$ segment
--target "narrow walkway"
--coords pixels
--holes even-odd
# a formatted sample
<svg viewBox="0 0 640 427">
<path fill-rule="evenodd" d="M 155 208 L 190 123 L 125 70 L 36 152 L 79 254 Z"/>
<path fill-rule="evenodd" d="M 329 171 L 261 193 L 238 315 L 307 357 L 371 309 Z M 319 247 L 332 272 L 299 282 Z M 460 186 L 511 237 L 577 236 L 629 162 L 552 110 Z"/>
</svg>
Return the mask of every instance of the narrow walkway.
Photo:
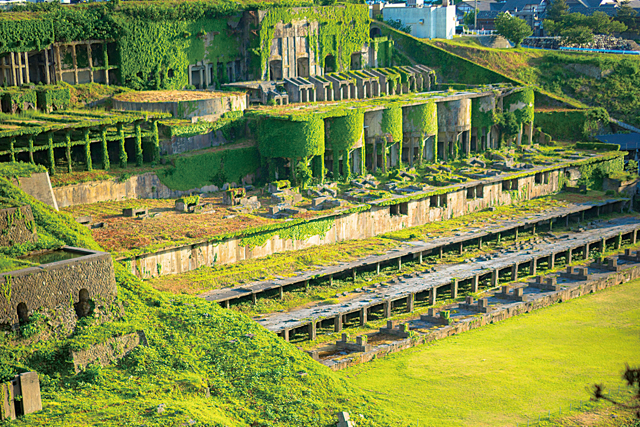
<svg viewBox="0 0 640 427">
<path fill-rule="evenodd" d="M 413 259 L 417 258 L 422 262 L 422 256 L 438 250 L 441 255 L 445 247 L 453 245 L 463 246 L 477 240 L 479 247 L 485 241 L 496 235 L 534 227 L 540 224 L 562 221 L 569 225 L 572 214 L 578 222 L 583 219 L 585 214 L 592 213 L 597 217 L 602 212 L 622 211 L 628 203 L 628 199 L 611 199 L 601 202 L 592 202 L 577 204 L 572 204 L 566 207 L 503 222 L 495 226 L 484 228 L 473 228 L 456 236 L 432 239 L 428 242 L 410 242 L 405 247 L 394 249 L 382 255 L 370 256 L 354 261 L 341 263 L 316 270 L 301 273 L 295 277 L 256 282 L 239 287 L 214 290 L 198 295 L 208 301 L 221 303 L 225 307 L 229 308 L 229 302 L 241 298 L 250 296 L 254 302 L 261 293 L 277 289 L 282 293 L 285 287 L 309 286 L 309 280 L 330 280 L 335 276 L 353 274 L 359 269 L 375 268 L 379 269 L 381 264 L 401 263 L 403 259 Z"/>
</svg>

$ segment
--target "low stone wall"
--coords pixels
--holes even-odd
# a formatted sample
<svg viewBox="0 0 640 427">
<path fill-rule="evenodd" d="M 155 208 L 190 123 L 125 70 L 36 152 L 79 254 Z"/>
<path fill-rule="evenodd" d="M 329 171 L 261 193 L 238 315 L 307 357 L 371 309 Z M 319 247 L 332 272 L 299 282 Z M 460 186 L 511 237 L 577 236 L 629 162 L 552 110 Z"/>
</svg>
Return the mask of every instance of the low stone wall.
<svg viewBox="0 0 640 427">
<path fill-rule="evenodd" d="M 147 345 L 146 337 L 143 331 L 138 331 L 133 333 L 107 339 L 105 342 L 93 345 L 89 349 L 85 350 L 71 351 L 70 354 L 74 368 L 75 373 L 81 372 L 87 366 L 92 363 L 98 363 L 104 366 L 109 365 L 119 360 L 127 355 L 134 349 L 140 345 Z"/>
<path fill-rule="evenodd" d="M 228 93 L 221 97 L 218 93 L 209 99 L 201 99 L 181 101 L 153 102 L 143 102 L 125 101 L 119 100 L 116 96 L 113 100 L 113 107 L 115 110 L 136 111 L 165 112 L 171 113 L 173 117 L 182 119 L 199 118 L 212 121 L 220 118 L 225 112 L 236 111 L 244 111 L 247 107 L 247 95 L 243 93 Z M 204 92 L 198 91 L 199 94 Z"/>
<path fill-rule="evenodd" d="M 375 348 L 368 352 L 350 354 L 349 358 L 338 361 L 330 361 L 323 363 L 335 371 L 363 363 L 419 345 L 441 339 L 513 317 L 555 304 L 576 298 L 640 278 L 640 264 L 618 272 L 612 272 L 606 276 L 593 280 L 588 280 L 576 287 L 558 291 L 534 300 L 520 303 L 493 311 L 486 314 L 478 314 L 471 319 L 465 319 L 456 323 L 438 328 L 426 335 L 420 335 L 391 343 L 383 348 Z"/>
<path fill-rule="evenodd" d="M 226 144 L 228 142 L 220 130 L 203 134 L 186 137 L 178 137 L 174 136 L 169 139 L 162 140 L 160 143 L 160 155 L 171 155 L 218 146 Z"/>
<path fill-rule="evenodd" d="M 89 299 L 111 302 L 117 294 L 113 264 L 111 255 L 107 253 L 76 248 L 64 247 L 67 249 L 88 254 L 81 257 L 8 272 L 0 274 L 0 324 L 4 323 L 16 326 L 19 322 L 18 312 L 20 304 L 24 304 L 23 308 L 29 316 L 36 310 L 40 308 L 54 308 L 62 305 L 67 306 L 74 306 L 80 302 L 80 291 L 87 290 Z"/>
<path fill-rule="evenodd" d="M 21 207 L 4 209 L 0 210 L 0 246 L 10 246 L 17 245 L 29 242 L 34 243 L 38 240 L 35 224 L 30 205 L 26 205 Z"/>
<path fill-rule="evenodd" d="M 137 198 L 148 199 L 177 198 L 194 193 L 216 192 L 220 189 L 215 185 L 210 185 L 185 191 L 173 190 L 163 184 L 155 173 L 151 172 L 133 176 L 122 182 L 115 180 L 96 181 L 58 187 L 53 190 L 60 207 L 65 207 L 83 204 L 88 204 L 106 201 L 133 199 Z M 253 182 L 254 175 L 250 174 L 244 178 L 244 182 L 249 183 Z"/>
</svg>

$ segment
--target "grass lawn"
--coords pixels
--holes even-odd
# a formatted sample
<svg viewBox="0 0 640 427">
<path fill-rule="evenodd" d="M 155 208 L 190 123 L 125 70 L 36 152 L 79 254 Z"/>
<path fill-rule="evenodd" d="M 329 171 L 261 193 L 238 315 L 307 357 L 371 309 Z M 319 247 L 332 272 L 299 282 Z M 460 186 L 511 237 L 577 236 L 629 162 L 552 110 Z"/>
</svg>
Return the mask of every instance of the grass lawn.
<svg viewBox="0 0 640 427">
<path fill-rule="evenodd" d="M 426 346 L 421 346 L 340 372 L 348 381 L 386 403 L 387 408 L 412 425 L 431 426 L 511 426 L 534 419 L 550 410 L 557 413 L 560 406 L 566 411 L 570 405 L 589 400 L 588 387 L 595 383 L 604 383 L 615 390 L 623 383 L 620 376 L 626 363 L 637 366 L 640 362 L 640 280 L 476 330 Z"/>
</svg>

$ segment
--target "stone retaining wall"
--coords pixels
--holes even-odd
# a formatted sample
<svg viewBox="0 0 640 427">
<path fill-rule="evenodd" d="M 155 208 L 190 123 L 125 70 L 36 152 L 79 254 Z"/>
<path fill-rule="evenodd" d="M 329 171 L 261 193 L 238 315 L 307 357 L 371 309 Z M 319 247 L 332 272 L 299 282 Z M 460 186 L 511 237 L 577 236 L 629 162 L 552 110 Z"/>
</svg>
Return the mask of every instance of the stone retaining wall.
<svg viewBox="0 0 640 427">
<path fill-rule="evenodd" d="M 64 247 L 70 250 L 85 252 L 86 256 L 8 272 L 0 274 L 0 324 L 5 323 L 15 326 L 19 323 L 18 310 L 19 304 L 25 304 L 29 316 L 36 310 L 40 308 L 54 308 L 62 305 L 67 306 L 72 306 L 80 302 L 80 290 L 87 290 L 89 299 L 94 300 L 112 301 L 117 293 L 113 264 L 111 254 L 83 249 Z"/>
<path fill-rule="evenodd" d="M 323 236 L 318 235 L 299 240 L 281 239 L 277 234 L 268 239 L 265 244 L 259 247 L 248 247 L 241 244 L 242 238 L 235 238 L 215 243 L 204 242 L 168 249 L 124 259 L 128 263 L 132 273 L 144 279 L 161 275 L 182 273 L 204 266 L 233 263 L 244 260 L 265 257 L 278 252 L 303 249 L 317 245 L 324 245 L 349 240 L 370 238 L 385 233 L 464 215 L 490 207 L 510 204 L 551 194 L 559 190 L 559 170 L 545 172 L 547 178 L 536 179 L 536 175 L 504 180 L 514 182 L 511 187 L 515 190 L 503 190 L 503 181 L 490 182 L 481 184 L 483 197 L 470 197 L 468 187 L 478 186 L 464 184 L 452 189 L 449 193 L 437 196 L 426 196 L 422 199 L 406 202 L 406 215 L 393 215 L 390 206 L 374 206 L 368 211 L 344 215 L 336 214 L 334 226 Z"/>
<path fill-rule="evenodd" d="M 128 354 L 134 349 L 140 345 L 147 345 L 146 337 L 143 331 L 139 331 L 132 333 L 107 339 L 105 342 L 96 344 L 85 350 L 71 351 L 70 354 L 76 374 L 81 371 L 88 365 L 96 362 L 104 366 L 111 364 L 119 360 Z"/>
<path fill-rule="evenodd" d="M 0 246 L 10 246 L 17 245 L 29 242 L 33 243 L 37 242 L 38 238 L 34 220 L 30 205 L 20 206 L 22 207 L 4 209 L 0 210 Z"/>
</svg>

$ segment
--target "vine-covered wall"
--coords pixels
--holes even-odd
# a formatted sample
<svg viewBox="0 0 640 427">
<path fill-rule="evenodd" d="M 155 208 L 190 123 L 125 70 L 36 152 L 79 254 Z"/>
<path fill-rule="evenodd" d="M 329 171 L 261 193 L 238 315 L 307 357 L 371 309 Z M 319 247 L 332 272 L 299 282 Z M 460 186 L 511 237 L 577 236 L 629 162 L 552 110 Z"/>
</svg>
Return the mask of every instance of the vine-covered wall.
<svg viewBox="0 0 640 427">
<path fill-rule="evenodd" d="M 419 105 L 404 108 L 403 132 L 407 133 L 412 132 L 420 132 L 422 137 L 434 135 L 437 135 L 438 131 L 437 106 L 435 102 L 432 101 L 427 103 Z"/>
<path fill-rule="evenodd" d="M 485 128 L 486 129 L 490 128 L 497 123 L 498 119 L 496 114 L 495 105 L 495 97 L 486 97 L 482 98 L 472 98 L 472 107 L 471 117 L 472 127 L 479 129 Z"/>
<path fill-rule="evenodd" d="M 504 97 L 503 102 L 503 110 L 505 114 L 512 113 L 515 115 L 518 124 L 531 123 L 534 119 L 534 107 L 535 95 L 533 89 L 526 87 Z"/>
<path fill-rule="evenodd" d="M 260 119 L 258 126 L 258 139 L 260 154 L 265 157 L 270 158 L 286 158 L 293 159 L 310 157 L 324 153 L 325 129 L 323 120 L 312 115 L 296 121 L 281 120 L 267 117 Z"/>
<path fill-rule="evenodd" d="M 334 7 L 292 8 L 278 8 L 270 9 L 261 22 L 260 31 L 260 54 L 261 74 L 263 78 L 269 80 L 269 69 L 268 64 L 272 43 L 278 23 L 286 25 L 296 21 L 305 20 L 318 23 L 316 31 L 310 25 L 308 37 L 310 49 L 312 49 L 321 67 L 325 67 L 325 58 L 331 54 L 336 60 L 337 71 L 349 70 L 351 63 L 351 55 L 362 50 L 363 45 L 369 41 L 369 13 L 368 6 L 364 4 L 342 4 Z"/>
<path fill-rule="evenodd" d="M 351 53 L 360 51 L 369 40 L 369 19 L 367 5 L 343 4 L 337 6 L 291 7 L 314 5 L 310 0 L 285 0 L 277 3 L 247 0 L 239 2 L 194 1 L 190 2 L 117 2 L 81 4 L 70 7 L 54 3 L 18 5 L 10 12 L 0 13 L 0 54 L 8 52 L 41 51 L 53 43 L 88 40 L 113 40 L 117 46 L 117 56 L 108 60 L 119 69 L 120 83 L 138 89 L 181 89 L 189 83 L 188 66 L 200 62 L 212 65 L 212 73 L 205 69 L 212 86 L 229 81 L 228 67 L 230 63 L 243 74 L 240 79 L 257 78 L 265 74 L 272 40 L 277 23 L 289 24 L 294 20 L 305 20 L 318 23 L 316 30 L 308 35 L 309 44 L 323 66 L 326 55 L 334 55 L 340 69 L 349 69 Z M 246 10 L 268 10 L 258 29 L 252 26 Z"/>
<path fill-rule="evenodd" d="M 352 149 L 355 144 L 362 139 L 364 130 L 364 112 L 359 110 L 351 110 L 344 116 L 327 119 L 326 124 L 325 144 L 331 147 L 334 152 Z"/>
</svg>

